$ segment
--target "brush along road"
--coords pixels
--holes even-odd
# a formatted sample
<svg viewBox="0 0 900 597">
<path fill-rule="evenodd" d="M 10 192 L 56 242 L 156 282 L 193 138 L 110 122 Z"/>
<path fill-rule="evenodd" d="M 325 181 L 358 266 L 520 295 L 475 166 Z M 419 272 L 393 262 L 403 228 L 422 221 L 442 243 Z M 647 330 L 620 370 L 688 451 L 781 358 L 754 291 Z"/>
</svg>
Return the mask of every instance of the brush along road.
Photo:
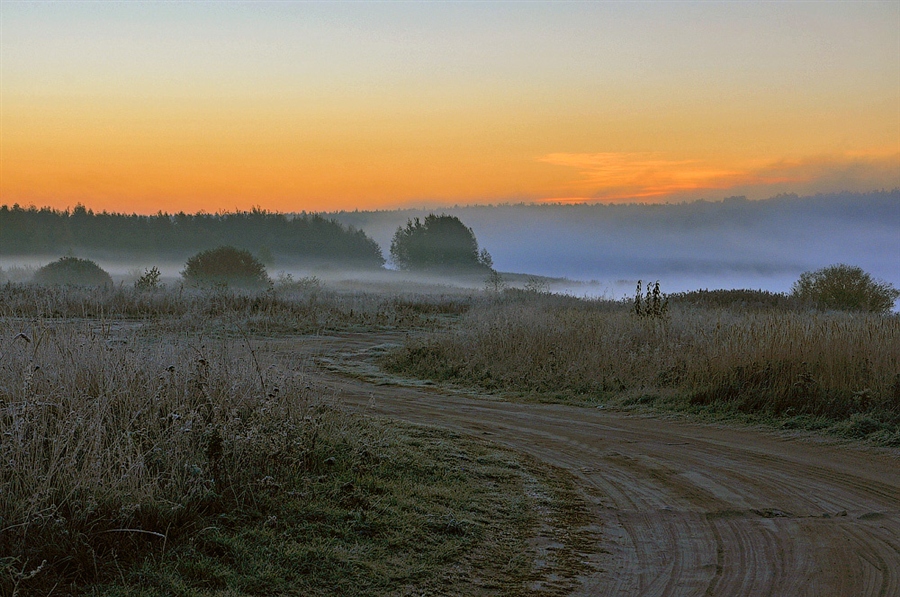
<svg viewBox="0 0 900 597">
<path fill-rule="evenodd" d="M 583 555 L 594 572 L 580 577 L 576 595 L 657 596 L 900 596 L 900 452 L 834 445 L 824 441 L 786 437 L 771 433 L 559 405 L 520 404 L 431 389 L 382 385 L 323 371 L 318 382 L 331 389 L 338 401 L 367 412 L 481 436 L 552 465 L 574 476 L 599 533 L 595 551 Z M 364 353 L 367 347 L 401 340 L 403 336 L 386 334 L 351 334 L 300 341 L 314 354 Z"/>
</svg>

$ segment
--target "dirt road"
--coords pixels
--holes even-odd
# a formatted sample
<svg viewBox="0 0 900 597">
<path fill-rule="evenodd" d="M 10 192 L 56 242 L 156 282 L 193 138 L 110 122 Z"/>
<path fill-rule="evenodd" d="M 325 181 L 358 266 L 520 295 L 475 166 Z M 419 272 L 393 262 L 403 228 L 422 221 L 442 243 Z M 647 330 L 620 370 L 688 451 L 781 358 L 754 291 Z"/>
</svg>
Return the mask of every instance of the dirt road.
<svg viewBox="0 0 900 597">
<path fill-rule="evenodd" d="M 333 391 L 338 401 L 374 413 L 480 435 L 560 468 L 574 475 L 601 533 L 595 554 L 588 556 L 598 572 L 582 579 L 578 595 L 691 596 L 900 596 L 900 452 L 856 448 L 744 429 L 736 429 L 559 405 L 520 404 L 414 388 L 381 385 L 324 372 L 319 381 Z M 392 340 L 390 336 L 349 335 L 308 341 L 307 349 L 320 356 L 342 350 L 359 350 L 376 343 Z"/>
</svg>

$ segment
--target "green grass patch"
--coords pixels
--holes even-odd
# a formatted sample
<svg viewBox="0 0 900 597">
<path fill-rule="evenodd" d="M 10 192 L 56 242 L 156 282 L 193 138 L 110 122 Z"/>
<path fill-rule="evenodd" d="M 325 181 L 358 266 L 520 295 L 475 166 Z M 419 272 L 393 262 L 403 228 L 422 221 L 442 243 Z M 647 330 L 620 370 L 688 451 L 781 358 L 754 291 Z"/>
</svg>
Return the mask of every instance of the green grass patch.
<svg viewBox="0 0 900 597">
<path fill-rule="evenodd" d="M 365 457 L 338 460 L 321 474 L 272 480 L 255 490 L 253 501 L 242 508 L 203 518 L 203 527 L 164 547 L 158 543 L 140 559 L 120 568 L 109 582 L 80 587 L 83 594 L 112 596 L 211 595 L 260 595 L 529 594 L 528 584 L 542 577 L 534 568 L 528 541 L 536 532 L 534 485 L 556 496 L 552 501 L 560 521 L 577 518 L 579 511 L 558 481 L 539 480 L 511 454 L 445 431 L 371 421 L 364 424 L 379 441 L 368 444 Z"/>
</svg>

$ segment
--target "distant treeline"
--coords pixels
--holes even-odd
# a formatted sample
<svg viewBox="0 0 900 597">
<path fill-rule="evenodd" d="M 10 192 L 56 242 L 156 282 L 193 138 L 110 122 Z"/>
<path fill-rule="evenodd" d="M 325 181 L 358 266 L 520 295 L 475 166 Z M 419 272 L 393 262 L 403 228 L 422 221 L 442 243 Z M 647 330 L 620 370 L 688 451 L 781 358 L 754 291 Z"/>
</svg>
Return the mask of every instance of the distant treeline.
<svg viewBox="0 0 900 597">
<path fill-rule="evenodd" d="M 265 261 L 285 261 L 293 263 L 335 263 L 360 267 L 380 267 L 385 263 L 380 246 L 362 231 L 316 214 L 284 215 L 257 209 L 247 212 L 212 214 L 159 213 L 151 216 L 102 212 L 96 213 L 80 205 L 71 210 L 13 206 L 2 205 L 0 209 L 0 256 L 54 255 L 73 252 L 112 257 L 150 257 L 182 259 L 198 251 L 225 245 L 249 250 Z"/>
</svg>

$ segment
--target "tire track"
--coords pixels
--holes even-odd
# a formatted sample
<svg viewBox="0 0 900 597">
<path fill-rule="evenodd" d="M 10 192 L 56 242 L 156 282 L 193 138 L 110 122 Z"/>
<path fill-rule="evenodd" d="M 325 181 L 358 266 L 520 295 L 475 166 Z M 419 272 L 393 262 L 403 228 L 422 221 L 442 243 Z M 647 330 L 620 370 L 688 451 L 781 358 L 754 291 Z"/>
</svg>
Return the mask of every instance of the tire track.
<svg viewBox="0 0 900 597">
<path fill-rule="evenodd" d="M 378 385 L 321 371 L 315 378 L 343 404 L 366 412 L 447 428 L 484 437 L 572 473 L 603 538 L 589 557 L 600 570 L 583 579 L 576 595 L 695 596 L 831 595 L 900 596 L 900 452 L 837 446 L 814 440 L 791 439 L 756 431 L 673 421 L 558 405 L 517 404 L 420 388 Z M 313 354 L 349 346 L 356 350 L 391 340 L 391 335 L 357 335 L 303 341 Z"/>
</svg>

